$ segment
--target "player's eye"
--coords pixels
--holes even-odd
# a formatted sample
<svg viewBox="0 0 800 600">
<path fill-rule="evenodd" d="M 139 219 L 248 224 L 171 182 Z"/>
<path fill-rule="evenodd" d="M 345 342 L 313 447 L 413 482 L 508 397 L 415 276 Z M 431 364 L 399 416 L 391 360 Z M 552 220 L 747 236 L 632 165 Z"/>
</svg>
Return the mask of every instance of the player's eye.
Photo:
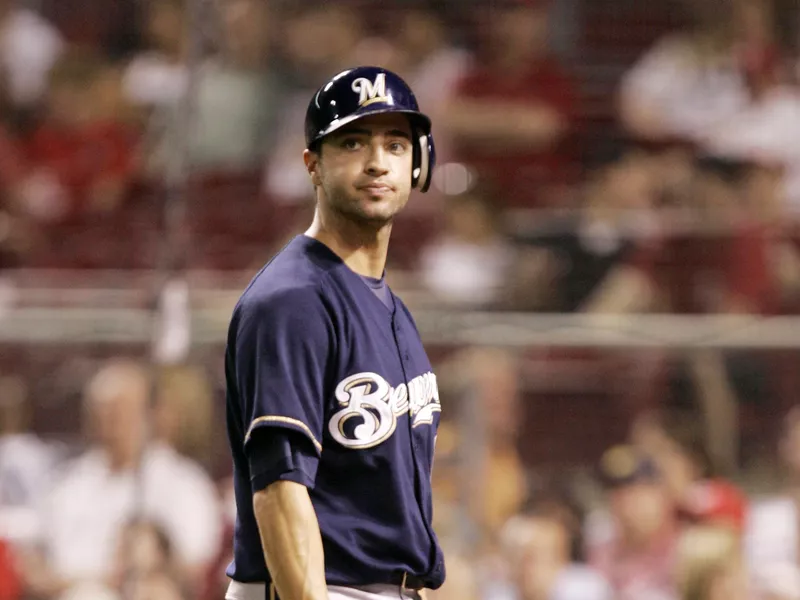
<svg viewBox="0 0 800 600">
<path fill-rule="evenodd" d="M 389 148 L 392 153 L 396 154 L 400 154 L 404 153 L 407 149 L 407 143 L 400 141 L 395 141 L 390 143 Z"/>
<path fill-rule="evenodd" d="M 341 147 L 348 150 L 358 150 L 361 146 L 361 142 L 356 138 L 346 138 L 342 140 Z"/>
</svg>

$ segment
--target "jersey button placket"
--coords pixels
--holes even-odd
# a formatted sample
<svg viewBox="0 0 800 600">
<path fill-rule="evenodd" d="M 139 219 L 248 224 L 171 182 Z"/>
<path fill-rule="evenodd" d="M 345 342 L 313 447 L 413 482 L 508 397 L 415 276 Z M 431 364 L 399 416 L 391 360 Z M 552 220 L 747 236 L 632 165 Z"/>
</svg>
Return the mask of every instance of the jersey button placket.
<svg viewBox="0 0 800 600">
<path fill-rule="evenodd" d="M 393 317 L 392 326 L 398 351 L 401 359 L 403 375 L 407 386 L 410 382 L 409 371 L 411 367 L 411 356 L 404 338 L 402 330 L 398 325 L 396 320 Z M 419 470 L 417 455 L 420 450 L 413 428 L 413 418 L 411 412 L 411 407 L 409 404 L 408 421 L 408 425 L 410 442 L 412 453 L 412 459 L 414 463 L 416 472 Z"/>
</svg>

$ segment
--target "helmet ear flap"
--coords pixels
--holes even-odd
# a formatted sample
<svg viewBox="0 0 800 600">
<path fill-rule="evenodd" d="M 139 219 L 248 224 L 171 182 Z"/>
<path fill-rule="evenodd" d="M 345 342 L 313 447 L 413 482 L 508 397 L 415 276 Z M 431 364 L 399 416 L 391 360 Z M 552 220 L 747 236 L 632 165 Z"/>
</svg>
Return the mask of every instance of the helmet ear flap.
<svg viewBox="0 0 800 600">
<path fill-rule="evenodd" d="M 412 187 L 420 189 L 421 192 L 427 192 L 431 184 L 432 174 L 435 158 L 435 150 L 433 146 L 433 140 L 431 135 L 414 130 L 412 134 L 416 140 L 414 144 L 413 153 L 412 180 Z"/>
</svg>

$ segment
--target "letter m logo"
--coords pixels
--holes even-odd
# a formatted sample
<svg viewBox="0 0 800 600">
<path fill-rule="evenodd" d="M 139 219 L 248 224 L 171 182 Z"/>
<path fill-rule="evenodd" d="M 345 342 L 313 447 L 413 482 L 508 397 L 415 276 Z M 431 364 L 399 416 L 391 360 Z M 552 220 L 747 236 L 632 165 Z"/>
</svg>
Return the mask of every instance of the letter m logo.
<svg viewBox="0 0 800 600">
<path fill-rule="evenodd" d="M 386 95 L 386 84 L 385 73 L 379 73 L 376 77 L 374 83 L 365 78 L 359 78 L 353 81 L 352 86 L 353 91 L 359 94 L 359 106 L 364 106 L 378 102 L 389 102 L 389 98 Z"/>
</svg>

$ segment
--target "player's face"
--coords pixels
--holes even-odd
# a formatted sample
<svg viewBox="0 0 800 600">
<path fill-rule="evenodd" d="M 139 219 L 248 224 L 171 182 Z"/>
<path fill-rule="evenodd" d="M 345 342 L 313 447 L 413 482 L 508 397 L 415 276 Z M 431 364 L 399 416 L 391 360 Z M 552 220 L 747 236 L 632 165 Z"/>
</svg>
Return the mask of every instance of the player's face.
<svg viewBox="0 0 800 600">
<path fill-rule="evenodd" d="M 315 185 L 322 189 L 319 198 L 322 209 L 336 213 L 350 220 L 377 225 L 388 223 L 406 204 L 410 195 L 413 148 L 411 128 L 407 117 L 401 114 L 381 114 L 361 119 L 326 138 L 320 153 L 306 153 L 306 163 Z"/>
</svg>

